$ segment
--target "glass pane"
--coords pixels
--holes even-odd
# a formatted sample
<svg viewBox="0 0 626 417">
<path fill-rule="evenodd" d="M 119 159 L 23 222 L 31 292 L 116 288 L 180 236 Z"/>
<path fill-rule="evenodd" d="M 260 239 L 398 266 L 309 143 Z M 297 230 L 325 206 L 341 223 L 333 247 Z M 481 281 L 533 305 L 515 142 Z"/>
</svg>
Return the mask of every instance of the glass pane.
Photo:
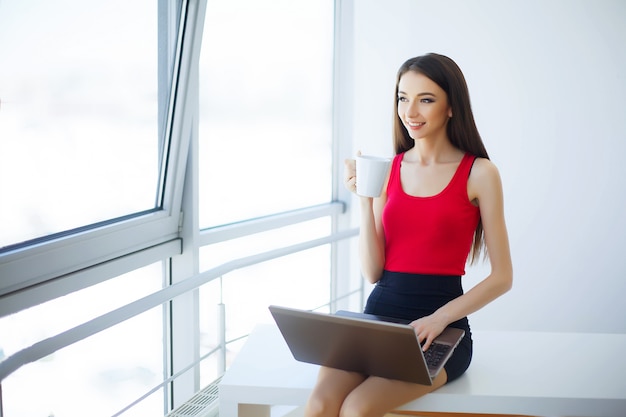
<svg viewBox="0 0 626 417">
<path fill-rule="evenodd" d="M 329 218 L 325 217 L 250 235 L 213 244 L 200 248 L 200 270 L 205 271 L 229 261 L 292 245 L 298 243 L 316 239 L 327 236 L 331 233 Z"/>
<path fill-rule="evenodd" d="M 151 0 L 125 1 L 65 0 L 52 2 L 37 0 L 3 0 L 0 6 L 0 148 L 0 247 L 149 209 L 155 208 L 158 177 L 157 28 L 157 2 Z"/>
<path fill-rule="evenodd" d="M 330 301 L 330 246 L 326 245 L 280 258 L 230 273 L 224 277 L 223 291 L 227 322 L 226 331 L 226 340 L 231 340 L 247 334 L 252 331 L 255 325 L 261 322 L 274 323 L 267 306 L 274 304 L 304 309 L 313 309 L 321 306 Z"/>
<path fill-rule="evenodd" d="M 82 417 L 86 415 L 113 415 L 149 391 L 163 380 L 163 310 L 158 307 L 82 341 L 64 348 L 49 356 L 19 369 L 2 382 L 4 413 L 15 417 L 50 416 Z M 162 263 L 157 263 L 60 298 L 0 319 L 0 360 L 38 341 L 52 336 L 162 288 Z M 163 394 L 161 389 L 123 415 L 130 416 L 163 415 Z"/>
<path fill-rule="evenodd" d="M 204 228 L 331 201 L 332 75 L 333 53 L 333 1 L 249 0 L 208 1 L 200 61 L 200 227 Z"/>
<path fill-rule="evenodd" d="M 267 308 L 270 304 L 275 304 L 306 309 L 314 309 L 330 301 L 330 245 L 324 245 L 226 273 L 222 278 L 221 288 L 218 279 L 200 288 L 200 305 L 204 308 L 201 318 L 201 339 L 203 343 L 201 355 L 209 352 L 218 345 L 219 326 L 218 303 L 223 302 L 225 306 L 226 328 L 226 340 L 229 341 L 248 334 L 259 323 L 273 321 Z M 202 271 L 239 258 L 325 236 L 330 233 L 330 219 L 324 218 L 263 233 L 200 248 L 200 263 Z M 211 362 L 212 370 L 207 369 L 203 381 L 207 383 L 215 379 L 215 368 L 218 362 L 214 358 Z M 242 343 L 228 344 L 227 365 L 241 347 Z"/>
</svg>

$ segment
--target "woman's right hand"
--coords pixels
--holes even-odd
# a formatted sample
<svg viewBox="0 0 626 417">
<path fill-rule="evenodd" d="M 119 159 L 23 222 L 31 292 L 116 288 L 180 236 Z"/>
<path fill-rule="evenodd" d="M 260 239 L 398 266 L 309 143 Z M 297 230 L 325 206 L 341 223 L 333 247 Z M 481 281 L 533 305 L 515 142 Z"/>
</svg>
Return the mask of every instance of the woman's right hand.
<svg viewBox="0 0 626 417">
<path fill-rule="evenodd" d="M 356 159 L 345 159 L 344 163 L 345 167 L 344 182 L 345 187 L 351 192 L 356 193 Z"/>
<path fill-rule="evenodd" d="M 356 194 L 356 159 L 344 159 L 345 170 L 344 185 L 350 191 Z M 361 155 L 360 149 L 357 153 L 357 157 Z"/>
</svg>

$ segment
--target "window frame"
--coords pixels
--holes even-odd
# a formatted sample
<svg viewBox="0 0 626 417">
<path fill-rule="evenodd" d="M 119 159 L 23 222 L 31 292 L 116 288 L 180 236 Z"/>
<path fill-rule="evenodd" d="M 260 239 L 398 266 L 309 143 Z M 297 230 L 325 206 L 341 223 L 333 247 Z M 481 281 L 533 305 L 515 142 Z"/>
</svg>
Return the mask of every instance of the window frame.
<svg viewBox="0 0 626 417">
<path fill-rule="evenodd" d="M 17 292 L 55 281 L 73 273 L 102 265 L 122 257 L 160 246 L 167 249 L 167 256 L 174 256 L 181 253 L 181 245 L 170 244 L 180 239 L 181 221 L 181 204 L 189 144 L 192 133 L 192 115 L 186 109 L 195 105 L 190 99 L 188 86 L 193 75 L 191 71 L 198 60 L 200 39 L 196 33 L 199 17 L 197 1 L 189 0 L 159 0 L 159 100 L 166 100 L 168 112 L 160 114 L 162 162 L 160 193 L 156 200 L 159 207 L 147 211 L 53 235 L 49 240 L 39 239 L 8 247 L 0 253 L 0 299 Z M 112 278 L 107 274 L 103 273 L 101 279 Z"/>
<path fill-rule="evenodd" d="M 332 220 L 332 235 L 341 235 L 343 240 L 355 234 L 350 206 L 354 196 L 342 185 L 343 159 L 352 153 L 352 106 L 353 84 L 352 68 L 354 0 L 334 0 L 335 14 L 334 33 L 332 149 L 332 200 L 325 204 L 215 228 L 200 230 L 197 217 L 198 177 L 197 147 L 198 143 L 198 66 L 206 0 L 159 0 L 159 48 L 170 51 L 183 51 L 176 66 L 169 58 L 159 61 L 159 99 L 167 99 L 171 104 L 161 120 L 171 120 L 170 126 L 162 122 L 162 137 L 170 137 L 169 158 L 164 160 L 163 178 L 165 186 L 160 207 L 150 212 L 130 216 L 34 245 L 13 248 L 0 254 L 0 317 L 4 316 L 134 270 L 158 260 L 163 260 L 165 287 L 162 292 L 169 294 L 177 290 L 176 284 L 189 287 L 214 271 L 198 271 L 198 249 L 204 245 L 329 215 Z M 196 321 L 198 312 L 196 290 L 190 290 L 186 299 L 171 300 L 164 310 L 165 357 L 166 379 L 198 359 Z M 354 242 L 331 240 L 331 300 L 344 293 L 350 284 L 350 276 L 354 275 Z M 195 370 L 173 381 L 167 388 L 165 409 L 170 410 L 198 391 L 199 373 Z M 190 337 L 173 336 L 172 328 L 180 325 Z M 175 81 L 169 89 L 170 72 L 175 75 Z M 176 29 L 180 9 L 181 32 Z M 333 309 L 343 307 L 337 303 L 330 305 Z M 63 335 L 56 335 L 53 340 L 62 339 Z M 101 322 L 104 316 L 94 320 Z"/>
</svg>

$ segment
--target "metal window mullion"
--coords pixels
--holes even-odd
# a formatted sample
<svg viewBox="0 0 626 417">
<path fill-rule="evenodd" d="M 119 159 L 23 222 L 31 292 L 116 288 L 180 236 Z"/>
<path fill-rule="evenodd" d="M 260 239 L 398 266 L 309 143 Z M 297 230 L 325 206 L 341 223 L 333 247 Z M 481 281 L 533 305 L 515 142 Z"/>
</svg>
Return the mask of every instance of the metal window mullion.
<svg viewBox="0 0 626 417">
<path fill-rule="evenodd" d="M 164 212 L 155 212 L 137 219 L 128 220 L 76 235 L 65 237 L 56 241 L 22 249 L 0 255 L 0 295 L 5 295 L 65 276 L 73 273 L 177 238 L 177 226 L 173 219 Z"/>
<path fill-rule="evenodd" d="M 184 2 L 181 14 L 181 37 L 179 43 L 180 57 L 173 94 L 173 110 L 171 122 L 171 141 L 178 145 L 170 149 L 168 165 L 174 163 L 173 167 L 168 167 L 164 203 L 164 207 L 182 220 L 179 224 L 179 231 L 183 240 L 183 254 L 171 260 L 171 279 L 172 287 L 185 283 L 188 277 L 196 276 L 198 267 L 197 222 L 197 179 L 198 175 L 197 160 L 198 86 L 198 71 L 200 50 L 206 5 L 206 0 L 189 0 Z M 167 325 L 174 336 L 170 341 L 168 356 L 171 367 L 167 371 L 173 374 L 184 368 L 185 364 L 196 360 L 199 355 L 199 330 L 198 293 L 197 287 L 178 296 L 169 303 L 170 312 Z M 199 388 L 199 370 L 196 366 L 191 372 L 186 372 L 171 385 L 168 403 L 170 407 L 175 407 Z"/>
<path fill-rule="evenodd" d="M 174 239 L 169 241 L 89 267 L 56 279 L 44 282 L 35 286 L 0 297 L 0 318 L 56 298 L 88 287 L 137 269 L 168 257 L 175 256 L 181 253 L 181 239 Z"/>
<path fill-rule="evenodd" d="M 353 36 L 354 0 L 334 0 L 333 64 L 333 101 L 332 105 L 333 113 L 332 163 L 333 169 L 332 178 L 333 200 L 346 201 L 346 211 L 332 216 L 332 234 L 351 228 L 352 219 L 350 207 L 353 195 L 343 186 L 344 159 L 351 155 L 353 144 L 352 139 L 353 135 L 352 128 L 353 61 L 354 41 Z M 352 262 L 350 243 L 346 241 L 336 241 L 331 244 L 331 258 L 330 307 L 332 312 L 338 308 L 338 302 L 341 302 L 340 295 L 350 290 L 350 281 Z M 350 308 L 346 304 L 340 307 Z"/>
<path fill-rule="evenodd" d="M 345 211 L 345 203 L 338 201 L 329 203 L 292 211 L 249 220 L 204 230 L 200 231 L 199 242 L 200 247 L 245 236 L 299 223 L 323 217 L 336 215 Z"/>
</svg>

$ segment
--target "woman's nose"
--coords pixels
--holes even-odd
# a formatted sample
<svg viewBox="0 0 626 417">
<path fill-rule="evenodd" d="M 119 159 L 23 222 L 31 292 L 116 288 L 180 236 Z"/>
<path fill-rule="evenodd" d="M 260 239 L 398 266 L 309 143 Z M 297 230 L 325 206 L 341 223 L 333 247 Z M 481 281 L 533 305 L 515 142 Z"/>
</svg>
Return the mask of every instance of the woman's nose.
<svg viewBox="0 0 626 417">
<path fill-rule="evenodd" d="M 411 118 L 417 116 L 419 113 L 418 107 L 416 103 L 417 102 L 410 102 L 406 107 L 405 112 L 406 116 Z"/>
</svg>

